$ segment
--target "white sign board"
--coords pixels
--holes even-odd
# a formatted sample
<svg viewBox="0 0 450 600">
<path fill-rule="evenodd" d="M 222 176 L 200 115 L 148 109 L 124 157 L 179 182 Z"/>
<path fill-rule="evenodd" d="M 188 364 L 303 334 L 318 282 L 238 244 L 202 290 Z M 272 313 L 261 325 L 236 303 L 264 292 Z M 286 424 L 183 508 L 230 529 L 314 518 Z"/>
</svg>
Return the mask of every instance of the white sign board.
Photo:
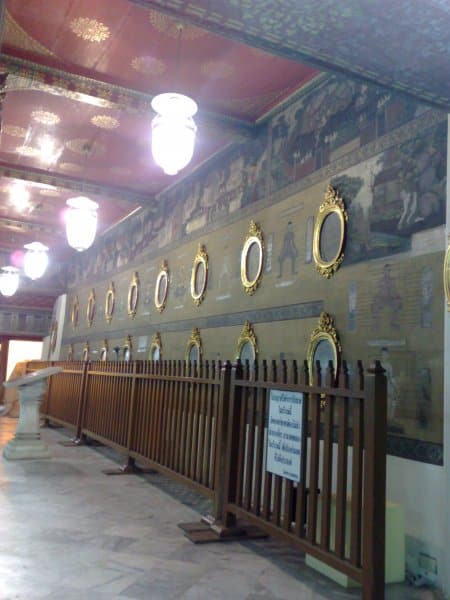
<svg viewBox="0 0 450 600">
<path fill-rule="evenodd" d="M 300 478 L 300 460 L 303 425 L 302 421 L 303 413 L 303 393 L 271 389 L 270 394 L 267 455 L 266 470 L 276 475 L 298 482 Z"/>
</svg>

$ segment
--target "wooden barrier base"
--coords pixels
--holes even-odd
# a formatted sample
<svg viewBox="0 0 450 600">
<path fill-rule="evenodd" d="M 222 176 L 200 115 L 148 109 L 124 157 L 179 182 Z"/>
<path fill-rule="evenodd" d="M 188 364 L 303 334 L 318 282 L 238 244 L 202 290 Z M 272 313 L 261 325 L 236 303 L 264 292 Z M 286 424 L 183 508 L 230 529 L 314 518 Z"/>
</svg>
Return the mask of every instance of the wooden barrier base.
<svg viewBox="0 0 450 600">
<path fill-rule="evenodd" d="M 267 534 L 255 526 L 247 524 L 240 524 L 234 528 L 229 528 L 217 523 L 211 516 L 202 517 L 202 521 L 198 522 L 181 523 L 177 525 L 185 532 L 185 536 L 192 542 L 196 544 L 214 543 L 221 542 L 237 541 L 247 539 L 259 539 L 268 538 Z"/>
<path fill-rule="evenodd" d="M 106 475 L 128 475 L 151 474 L 157 474 L 158 472 L 153 469 L 146 469 L 138 466 L 133 459 L 130 458 L 125 465 L 115 469 L 108 469 L 102 470 L 102 473 Z"/>
</svg>

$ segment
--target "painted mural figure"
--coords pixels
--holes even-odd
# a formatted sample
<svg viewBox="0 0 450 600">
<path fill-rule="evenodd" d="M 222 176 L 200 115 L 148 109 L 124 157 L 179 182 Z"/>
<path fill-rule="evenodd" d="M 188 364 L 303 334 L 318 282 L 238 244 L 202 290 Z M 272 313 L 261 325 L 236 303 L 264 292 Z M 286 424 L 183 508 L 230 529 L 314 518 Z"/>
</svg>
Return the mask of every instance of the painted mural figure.
<svg viewBox="0 0 450 600">
<path fill-rule="evenodd" d="M 286 259 L 289 258 L 291 263 L 291 274 L 294 275 L 297 273 L 296 268 L 296 260 L 298 256 L 298 250 L 295 243 L 295 233 L 293 224 L 290 220 L 287 224 L 286 231 L 284 235 L 283 246 L 280 254 L 278 258 L 279 266 L 279 272 L 278 277 L 281 278 L 283 274 L 283 265 Z"/>
<path fill-rule="evenodd" d="M 427 267 L 428 268 L 423 269 L 421 277 L 421 328 L 432 328 L 432 313 L 433 291 L 433 273 L 432 269 Z"/>
<path fill-rule="evenodd" d="M 401 297 L 398 293 L 395 280 L 391 274 L 391 264 L 385 264 L 383 274 L 378 283 L 377 290 L 372 302 L 371 309 L 373 320 L 373 329 L 378 328 L 381 314 L 385 309 L 391 311 L 390 327 L 397 330 L 400 326 L 399 321 L 400 311 L 403 305 Z"/>
<path fill-rule="evenodd" d="M 381 365 L 384 369 L 387 382 L 387 417 L 388 423 L 392 423 L 396 418 L 399 401 L 399 389 L 397 379 L 394 374 L 392 365 L 390 361 L 389 350 L 386 346 L 381 349 Z"/>
</svg>

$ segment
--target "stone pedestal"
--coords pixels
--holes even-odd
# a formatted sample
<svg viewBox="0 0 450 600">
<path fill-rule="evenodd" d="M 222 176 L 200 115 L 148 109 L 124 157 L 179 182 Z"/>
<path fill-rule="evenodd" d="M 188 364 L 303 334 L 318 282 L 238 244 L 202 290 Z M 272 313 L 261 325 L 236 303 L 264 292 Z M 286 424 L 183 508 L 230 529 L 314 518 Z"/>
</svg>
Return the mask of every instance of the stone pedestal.
<svg viewBox="0 0 450 600">
<path fill-rule="evenodd" d="M 46 378 L 61 371 L 61 367 L 50 367 L 24 376 L 12 381 L 3 384 L 6 388 L 13 387 L 18 387 L 20 410 L 20 414 L 15 436 L 12 440 L 8 442 L 3 451 L 3 455 L 7 460 L 30 459 L 42 459 L 51 457 L 48 448 L 41 439 L 40 428 L 40 404 L 46 388 Z"/>
</svg>

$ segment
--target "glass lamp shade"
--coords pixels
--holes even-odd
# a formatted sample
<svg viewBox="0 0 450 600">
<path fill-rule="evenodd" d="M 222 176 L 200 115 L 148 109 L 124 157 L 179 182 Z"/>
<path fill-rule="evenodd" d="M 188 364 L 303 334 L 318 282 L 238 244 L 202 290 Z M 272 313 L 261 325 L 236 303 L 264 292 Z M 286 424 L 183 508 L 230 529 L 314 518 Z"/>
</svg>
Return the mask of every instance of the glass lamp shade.
<svg viewBox="0 0 450 600">
<path fill-rule="evenodd" d="M 18 289 L 19 281 L 19 271 L 16 267 L 8 266 L 1 269 L 0 274 L 0 293 L 4 296 L 13 296 Z"/>
<path fill-rule="evenodd" d="M 95 238 L 97 226 L 97 214 L 98 204 L 86 197 L 80 197 L 68 199 L 66 203 L 69 208 L 66 213 L 66 234 L 69 245 L 79 251 L 83 251 L 91 246 Z"/>
<path fill-rule="evenodd" d="M 152 122 L 152 152 L 155 162 L 169 175 L 175 175 L 189 163 L 193 155 L 197 127 L 192 117 L 197 111 L 197 103 L 187 96 L 175 93 L 163 93 L 152 99 L 152 108 L 157 113 Z"/>
<path fill-rule="evenodd" d="M 33 280 L 40 278 L 44 273 L 48 265 L 48 247 L 38 242 L 34 242 L 23 246 L 28 251 L 25 253 L 23 266 L 25 275 Z"/>
</svg>

